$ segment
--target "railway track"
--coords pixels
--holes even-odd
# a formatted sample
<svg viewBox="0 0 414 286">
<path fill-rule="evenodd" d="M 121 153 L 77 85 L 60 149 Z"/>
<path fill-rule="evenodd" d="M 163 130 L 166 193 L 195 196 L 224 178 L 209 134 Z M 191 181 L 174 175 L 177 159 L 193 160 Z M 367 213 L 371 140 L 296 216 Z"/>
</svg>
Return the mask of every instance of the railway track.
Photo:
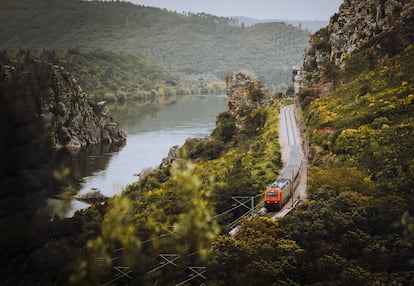
<svg viewBox="0 0 414 286">
<path fill-rule="evenodd" d="M 301 140 L 296 123 L 295 112 L 295 105 L 290 105 L 281 109 L 280 116 L 281 114 L 280 129 L 280 136 L 284 143 L 280 145 L 285 148 L 286 153 L 289 153 L 292 145 L 301 145 Z M 298 192 L 294 192 L 292 196 L 292 200 L 286 203 L 279 211 L 273 212 L 269 212 L 263 207 L 257 204 L 254 210 L 254 214 L 261 216 L 266 216 L 273 219 L 279 218 L 287 215 L 290 211 L 294 209 L 299 202 L 298 197 L 299 199 Z M 238 232 L 241 227 L 237 225 L 238 221 L 233 223 L 231 232 L 230 230 L 230 235 L 235 236 Z M 256 199 L 263 194 L 260 194 L 254 198 Z"/>
<path fill-rule="evenodd" d="M 296 124 L 294 112 L 294 105 L 290 105 L 284 108 L 283 107 L 284 121 L 285 126 L 287 143 L 288 147 L 298 144 L 297 142 L 297 138 L 295 130 Z"/>
<path fill-rule="evenodd" d="M 295 107 L 293 104 L 283 108 L 281 111 L 281 115 L 283 112 L 282 121 L 284 126 L 280 128 L 285 130 L 285 143 L 284 148 L 290 150 L 292 145 L 301 145 L 301 140 L 298 129 L 296 123 L 295 111 Z M 298 196 L 296 190 L 294 190 L 292 195 L 292 199 L 283 206 L 279 211 L 266 213 L 266 216 L 270 217 L 273 219 L 283 217 L 288 214 L 292 210 L 293 210 L 299 202 L 298 198 L 295 200 Z"/>
</svg>

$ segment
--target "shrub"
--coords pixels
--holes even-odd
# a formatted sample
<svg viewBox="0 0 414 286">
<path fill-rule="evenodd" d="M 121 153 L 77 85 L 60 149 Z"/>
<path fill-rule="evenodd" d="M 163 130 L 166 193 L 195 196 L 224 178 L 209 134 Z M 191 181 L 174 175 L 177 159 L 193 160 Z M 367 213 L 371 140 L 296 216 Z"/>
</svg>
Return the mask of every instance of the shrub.
<svg viewBox="0 0 414 286">
<path fill-rule="evenodd" d="M 190 138 L 192 139 L 187 139 L 183 147 L 183 151 L 185 156 L 191 159 L 205 159 L 209 160 L 218 158 L 221 154 L 224 149 L 224 145 L 221 141 L 214 139 L 204 138 L 206 139 Z"/>
<path fill-rule="evenodd" d="M 230 141 L 236 133 L 237 129 L 235 122 L 235 118 L 228 112 L 224 112 L 220 114 L 217 116 L 216 128 L 213 130 L 212 135 L 214 138 L 224 142 L 225 143 Z"/>
<path fill-rule="evenodd" d="M 371 86 L 368 84 L 364 84 L 364 86 L 363 84 L 359 90 L 359 95 L 362 96 L 363 96 L 371 92 L 372 90 Z"/>
<path fill-rule="evenodd" d="M 328 53 L 332 52 L 331 51 L 331 46 L 330 44 L 328 31 L 327 27 L 319 30 L 315 35 L 313 39 L 313 46 L 314 46 L 316 50 L 322 51 Z"/>
<path fill-rule="evenodd" d="M 363 72 L 371 70 L 375 67 L 376 63 L 376 58 L 372 51 L 368 50 L 365 50 L 365 51 L 353 53 L 349 58 L 346 63 L 345 72 L 344 71 L 345 75 L 348 79 L 350 79 L 359 74 Z"/>
<path fill-rule="evenodd" d="M 316 94 L 315 93 L 312 89 L 304 88 L 303 90 L 302 88 L 298 94 L 298 98 L 302 109 L 303 110 L 316 98 Z"/>
</svg>

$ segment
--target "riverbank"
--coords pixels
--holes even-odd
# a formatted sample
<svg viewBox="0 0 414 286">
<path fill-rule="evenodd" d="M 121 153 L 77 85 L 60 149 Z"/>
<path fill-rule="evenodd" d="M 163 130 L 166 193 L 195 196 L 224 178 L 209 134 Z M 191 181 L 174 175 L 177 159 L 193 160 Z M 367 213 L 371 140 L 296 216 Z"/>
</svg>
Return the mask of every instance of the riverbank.
<svg viewBox="0 0 414 286">
<path fill-rule="evenodd" d="M 62 194 L 63 199 L 49 199 L 50 213 L 65 217 L 70 217 L 78 210 L 89 206 L 72 198 L 76 195 L 81 195 L 88 192 L 93 188 L 99 189 L 104 196 L 111 197 L 122 192 L 128 184 L 134 184 L 139 178 L 133 175 L 139 173 L 146 168 L 157 167 L 167 155 L 170 148 L 175 145 L 183 145 L 187 138 L 201 138 L 210 134 L 214 127 L 217 115 L 225 109 L 227 102 L 225 96 L 212 96 L 176 96 L 173 101 L 162 104 L 157 103 L 147 104 L 109 105 L 108 108 L 115 119 L 128 134 L 128 141 L 119 149 L 94 148 L 92 152 L 80 152 L 71 160 L 66 160 L 65 164 L 77 163 L 73 165 L 65 165 L 71 170 L 75 171 L 80 175 L 62 187 L 66 190 Z"/>
</svg>

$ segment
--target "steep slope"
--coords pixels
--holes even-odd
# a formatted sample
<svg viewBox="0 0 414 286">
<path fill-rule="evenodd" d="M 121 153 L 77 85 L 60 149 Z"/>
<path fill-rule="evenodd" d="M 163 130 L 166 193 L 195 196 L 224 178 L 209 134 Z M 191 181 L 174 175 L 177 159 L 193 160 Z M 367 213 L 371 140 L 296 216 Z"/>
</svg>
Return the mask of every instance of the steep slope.
<svg viewBox="0 0 414 286">
<path fill-rule="evenodd" d="M 2 105 L 3 124 L 8 124 L 7 130 L 14 132 L 19 136 L 8 135 L 12 141 L 20 136 L 26 136 L 28 140 L 35 142 L 40 138 L 48 145 L 57 148 L 65 147 L 71 149 L 77 149 L 101 142 L 109 143 L 125 141 L 126 136 L 118 127 L 106 111 L 104 103 L 96 103 L 84 92 L 77 82 L 63 67 L 36 62 L 28 55 L 22 65 L 16 66 L 2 65 L 0 71 L 0 86 Z"/>
<path fill-rule="evenodd" d="M 205 75 L 213 74 L 221 78 L 225 77 L 228 72 L 236 70 L 248 70 L 272 88 L 283 88 L 289 84 L 291 67 L 299 63 L 308 37 L 307 33 L 292 26 L 281 23 L 267 23 L 244 28 L 236 26 L 233 19 L 217 17 L 205 14 L 194 14 L 184 15 L 159 9 L 144 7 L 125 2 L 107 2 L 73 0 L 61 1 L 6 0 L 0 2 L 0 25 L 7 28 L 0 31 L 0 48 L 5 49 L 59 49 L 76 48 L 92 50 L 97 48 L 115 51 L 137 52 L 160 63 L 171 66 L 186 74 Z"/>
<path fill-rule="evenodd" d="M 305 136 L 311 146 L 309 158 L 312 165 L 309 172 L 309 200 L 292 216 L 281 221 L 283 227 L 305 251 L 305 271 L 302 278 L 302 284 L 329 283 L 372 285 L 379 284 L 411 284 L 414 276 L 412 260 L 414 256 L 413 239 L 413 170 L 414 154 L 412 149 L 414 134 L 414 66 L 412 60 L 414 56 L 414 40 L 413 29 L 414 5 L 413 1 L 387 1 L 368 0 L 364 1 L 344 1 L 338 13 L 332 17 L 328 27 L 317 32 L 312 38 L 305 54 L 302 89 L 299 94 L 299 103 L 303 110 L 307 128 Z"/>
<path fill-rule="evenodd" d="M 58 194 L 65 182 L 72 180 L 80 180 L 85 163 L 77 153 L 81 149 L 92 156 L 119 149 L 125 143 L 126 135 L 113 120 L 102 102 L 95 102 L 83 91 L 75 79 L 62 67 L 43 62 L 36 61 L 27 53 L 23 62 L 9 62 L 13 65 L 0 64 L 0 128 L 2 132 L 2 139 L 0 143 L 0 228 L 3 234 L 0 239 L 1 285 L 31 284 L 31 276 L 45 268 L 63 268 L 68 257 L 63 258 L 65 251 L 59 251 L 59 257 L 50 264 L 52 260 L 48 254 L 43 255 L 46 259 L 42 262 L 32 260 L 34 253 L 41 246 L 65 233 L 66 239 L 70 236 L 68 232 L 50 228 L 52 223 L 46 207 L 48 199 Z M 109 157 L 100 155 L 100 162 L 108 162 Z M 26 266 L 19 268 L 23 261 L 27 262 Z M 38 278 L 39 283 L 44 284 L 45 280 Z M 74 219 L 70 224 L 75 227 L 76 223 Z M 14 282 L 20 275 L 20 283 Z M 79 231 L 73 231 L 72 235 L 77 235 Z M 38 265 L 30 270 L 26 270 L 34 265 Z M 73 165 L 64 163 L 69 160 Z M 70 166 L 76 166 L 73 170 Z"/>
<path fill-rule="evenodd" d="M 402 0 L 397 1 L 377 0 L 356 1 L 344 1 L 339 10 L 331 19 L 328 27 L 320 30 L 311 38 L 310 43 L 305 53 L 304 66 L 305 85 L 317 84 L 321 79 L 323 83 L 331 82 L 336 83 L 355 77 L 361 72 L 373 69 L 376 64 L 403 51 L 414 39 L 414 2 Z"/>
<path fill-rule="evenodd" d="M 407 147 L 411 144 L 407 137 L 397 137 L 392 135 L 411 131 L 413 120 L 413 82 L 414 66 L 412 62 L 414 35 L 408 31 L 413 27 L 414 3 L 407 1 L 381 1 L 381 5 L 373 6 L 378 1 L 365 1 L 355 5 L 347 1 L 342 5 L 338 14 L 333 17 L 327 29 L 314 36 L 304 61 L 305 67 L 304 78 L 308 80 L 308 89 L 303 89 L 300 95 L 301 105 L 305 110 L 313 141 L 324 149 L 323 154 L 330 153 L 346 156 L 361 156 L 361 152 L 354 148 L 363 147 L 373 149 L 365 151 L 367 156 L 378 154 L 377 162 L 369 166 L 369 158 L 361 158 L 358 162 L 372 177 L 387 181 L 399 178 L 406 183 L 406 187 L 393 187 L 393 191 L 410 191 L 411 179 L 410 162 L 413 158 Z M 384 169 L 390 164 L 401 164 L 406 167 L 393 167 L 394 174 L 379 170 L 381 160 Z M 309 70 L 307 64 L 312 61 L 317 61 L 316 70 Z M 399 154 L 399 158 L 388 158 L 392 153 Z M 389 38 L 394 39 L 391 47 L 387 45 Z M 370 144 L 362 139 L 368 135 Z M 353 23 L 351 28 L 342 23 Z M 356 146 L 358 139 L 361 146 Z M 352 142 L 351 137 L 357 141 Z M 313 50 L 313 54 L 308 52 Z"/>
</svg>

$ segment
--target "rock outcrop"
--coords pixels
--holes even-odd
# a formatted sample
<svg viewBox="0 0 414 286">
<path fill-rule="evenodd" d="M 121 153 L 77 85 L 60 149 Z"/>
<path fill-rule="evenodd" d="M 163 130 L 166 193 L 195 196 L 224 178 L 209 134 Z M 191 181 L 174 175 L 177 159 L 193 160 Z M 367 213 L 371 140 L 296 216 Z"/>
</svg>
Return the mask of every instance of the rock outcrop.
<svg viewBox="0 0 414 286">
<path fill-rule="evenodd" d="M 230 114 L 237 117 L 243 115 L 247 112 L 251 110 L 270 103 L 272 102 L 272 97 L 262 84 L 259 82 L 242 73 L 234 73 L 229 75 L 226 79 L 227 88 L 228 106 L 228 110 Z"/>
<path fill-rule="evenodd" d="M 303 85 L 308 86 L 317 83 L 322 78 L 332 76 L 332 66 L 342 69 L 346 68 L 348 62 L 352 54 L 362 50 L 370 52 L 373 58 L 380 60 L 383 58 L 391 57 L 397 54 L 414 41 L 414 2 L 410 0 L 370 0 L 358 1 L 344 0 L 337 13 L 331 17 L 329 25 L 325 28 L 320 30 L 313 35 L 305 52 L 303 64 Z"/>
<path fill-rule="evenodd" d="M 161 165 L 162 167 L 166 167 L 170 165 L 175 161 L 178 159 L 180 159 L 180 150 L 178 145 L 175 145 L 171 147 L 168 153 L 167 157 L 163 158 L 162 161 Z"/>
<path fill-rule="evenodd" d="M 75 196 L 75 199 L 89 203 L 103 202 L 107 200 L 108 198 L 107 196 L 103 195 L 99 189 L 95 188 L 90 188 L 92 189 L 88 192 L 81 194 L 79 194 Z"/>
<path fill-rule="evenodd" d="M 384 48 L 375 40 L 375 38 L 381 39 L 386 34 L 395 33 L 393 39 L 395 48 L 403 48 L 413 41 L 414 37 L 414 2 L 409 0 L 380 0 L 358 1 L 345 0 L 341 6 L 338 13 L 331 17 L 328 31 L 330 35 L 331 49 L 331 59 L 337 64 L 343 62 L 347 55 L 356 50 L 367 45 L 377 45 L 378 49 Z"/>
<path fill-rule="evenodd" d="M 118 125 L 109 115 L 104 102 L 95 102 L 81 89 L 76 80 L 61 66 L 31 62 L 23 68 L 15 68 L 5 64 L 0 69 L 0 87 L 3 99 L 2 103 L 8 106 L 9 115 L 16 127 L 27 126 L 35 127 L 38 131 L 36 135 L 49 137 L 49 144 L 56 148 L 78 149 L 92 144 L 122 142 L 127 138 L 124 131 L 120 130 Z"/>
</svg>

